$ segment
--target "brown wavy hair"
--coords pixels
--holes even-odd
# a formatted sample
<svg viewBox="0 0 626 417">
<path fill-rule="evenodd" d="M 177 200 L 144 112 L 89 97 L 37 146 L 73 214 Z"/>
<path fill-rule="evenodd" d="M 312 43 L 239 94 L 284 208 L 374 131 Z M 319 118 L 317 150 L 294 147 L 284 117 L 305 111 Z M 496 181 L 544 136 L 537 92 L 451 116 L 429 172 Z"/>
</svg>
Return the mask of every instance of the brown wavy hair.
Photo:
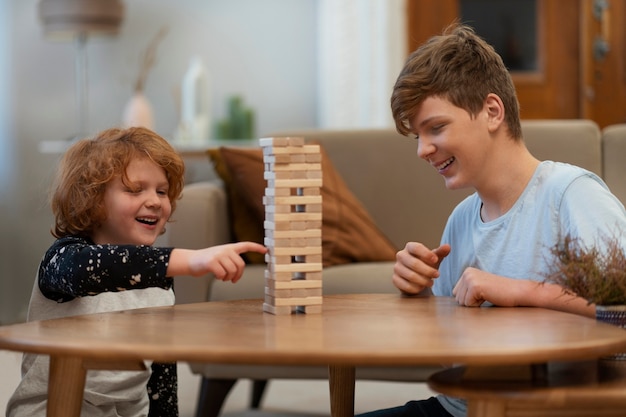
<svg viewBox="0 0 626 417">
<path fill-rule="evenodd" d="M 409 56 L 394 86 L 391 98 L 391 108 L 397 131 L 406 136 L 411 132 L 410 122 L 415 116 L 419 107 L 426 98 L 434 96 L 446 99 L 456 106 L 465 109 L 473 118 L 479 113 L 489 93 L 499 95 L 505 107 L 505 120 L 510 136 L 516 140 L 521 140 L 522 136 L 518 101 L 513 81 L 501 58 L 491 45 L 478 36 L 471 27 L 454 23 L 440 35 L 432 37 Z"/>
<path fill-rule="evenodd" d="M 107 215 L 104 203 L 104 195 L 107 184 L 119 175 L 125 184 L 130 183 L 125 172 L 132 159 L 147 157 L 164 169 L 169 184 L 168 197 L 171 203 L 173 214 L 184 185 L 184 163 L 181 157 L 165 139 L 149 129 L 138 127 L 126 129 L 113 128 L 102 131 L 93 138 L 80 140 L 68 149 L 61 160 L 51 192 L 50 201 L 55 220 L 51 234 L 58 238 L 70 235 L 74 235 L 87 237 L 106 220 Z"/>
</svg>

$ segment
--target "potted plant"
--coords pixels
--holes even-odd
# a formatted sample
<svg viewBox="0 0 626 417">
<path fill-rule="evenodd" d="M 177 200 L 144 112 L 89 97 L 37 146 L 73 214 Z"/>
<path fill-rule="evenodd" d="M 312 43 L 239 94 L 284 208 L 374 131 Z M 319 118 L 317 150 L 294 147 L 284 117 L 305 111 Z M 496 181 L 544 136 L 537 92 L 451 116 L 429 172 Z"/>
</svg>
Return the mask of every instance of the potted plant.
<svg viewBox="0 0 626 417">
<path fill-rule="evenodd" d="M 626 253 L 623 247 L 623 233 L 603 237 L 600 245 L 586 246 L 580 239 L 567 235 L 564 240 L 550 249 L 555 261 L 553 267 L 546 277 L 546 281 L 560 285 L 563 289 L 564 293 L 581 297 L 587 300 L 589 304 L 596 304 L 596 319 L 615 325 L 626 328 Z M 613 358 L 626 360 L 626 352 L 613 356 Z"/>
</svg>

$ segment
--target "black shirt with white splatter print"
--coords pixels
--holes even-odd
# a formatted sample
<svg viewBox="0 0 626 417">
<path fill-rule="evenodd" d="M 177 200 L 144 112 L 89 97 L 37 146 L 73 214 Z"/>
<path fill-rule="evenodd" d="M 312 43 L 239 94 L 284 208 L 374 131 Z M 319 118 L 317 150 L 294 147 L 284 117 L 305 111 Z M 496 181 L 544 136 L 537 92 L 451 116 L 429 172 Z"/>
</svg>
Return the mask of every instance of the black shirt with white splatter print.
<svg viewBox="0 0 626 417">
<path fill-rule="evenodd" d="M 172 248 L 163 248 L 141 245 L 97 245 L 88 239 L 74 236 L 59 238 L 48 250 L 39 267 L 39 287 L 43 295 L 47 298 L 61 303 L 70 301 L 78 297 L 93 296 L 106 292 L 115 292 L 154 287 L 169 289 L 173 286 L 173 280 L 165 276 Z M 152 373 L 147 388 L 150 401 L 149 417 L 178 417 L 176 364 L 152 363 Z"/>
<path fill-rule="evenodd" d="M 39 287 L 45 297 L 58 302 L 66 302 L 78 297 L 91 296 L 106 292 L 113 292 L 154 287 L 169 289 L 172 285 L 172 279 L 166 277 L 166 271 L 172 249 L 141 245 L 97 245 L 85 238 L 70 236 L 58 239 L 47 251 L 40 265 L 39 274 Z"/>
</svg>

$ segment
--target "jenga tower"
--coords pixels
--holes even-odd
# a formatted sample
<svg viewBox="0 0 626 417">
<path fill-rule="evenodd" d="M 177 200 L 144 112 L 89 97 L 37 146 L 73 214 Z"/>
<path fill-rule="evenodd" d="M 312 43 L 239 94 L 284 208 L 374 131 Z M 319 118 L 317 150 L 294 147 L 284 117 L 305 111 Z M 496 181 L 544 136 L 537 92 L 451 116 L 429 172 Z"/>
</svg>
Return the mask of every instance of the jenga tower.
<svg viewBox="0 0 626 417">
<path fill-rule="evenodd" d="M 294 313 L 320 313 L 322 305 L 322 247 L 321 240 L 322 218 L 322 197 L 320 192 L 322 183 L 321 157 L 319 145 L 305 145 L 303 137 L 260 138 L 260 145 L 263 149 L 265 170 L 264 175 L 267 185 L 263 202 L 265 206 L 265 245 L 269 250 L 266 256 L 267 265 L 265 273 L 265 301 L 263 307 L 264 311 L 278 315 L 286 315 Z"/>
</svg>

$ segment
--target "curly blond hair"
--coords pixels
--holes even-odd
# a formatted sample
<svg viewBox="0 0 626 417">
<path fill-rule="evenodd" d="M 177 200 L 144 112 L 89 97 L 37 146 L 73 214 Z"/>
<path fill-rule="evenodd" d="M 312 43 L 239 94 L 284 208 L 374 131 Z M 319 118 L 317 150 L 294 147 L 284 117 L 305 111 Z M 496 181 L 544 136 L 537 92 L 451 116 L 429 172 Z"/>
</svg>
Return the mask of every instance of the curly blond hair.
<svg viewBox="0 0 626 417">
<path fill-rule="evenodd" d="M 107 219 L 107 215 L 104 203 L 104 192 L 108 183 L 118 176 L 127 184 L 126 169 L 132 160 L 139 157 L 147 157 L 163 169 L 169 184 L 168 197 L 171 203 L 173 213 L 176 207 L 176 201 L 180 198 L 184 184 L 184 163 L 181 157 L 166 140 L 151 130 L 139 126 L 126 129 L 113 128 L 102 131 L 93 138 L 80 140 L 68 149 L 61 160 L 51 192 L 50 201 L 55 220 L 51 234 L 58 238 L 70 235 L 88 236 Z"/>
</svg>

